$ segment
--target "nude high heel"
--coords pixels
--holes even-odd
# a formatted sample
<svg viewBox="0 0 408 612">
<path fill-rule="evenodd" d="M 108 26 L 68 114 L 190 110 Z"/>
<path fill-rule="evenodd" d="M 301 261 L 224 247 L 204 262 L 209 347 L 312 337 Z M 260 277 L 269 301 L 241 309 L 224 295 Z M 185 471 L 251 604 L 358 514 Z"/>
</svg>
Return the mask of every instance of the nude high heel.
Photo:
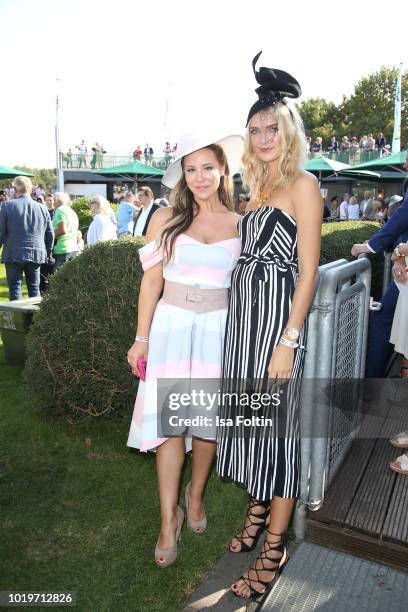
<svg viewBox="0 0 408 612">
<path fill-rule="evenodd" d="M 197 520 L 192 519 L 189 515 L 189 499 L 191 488 L 191 481 L 186 485 L 185 494 L 185 504 L 187 516 L 187 525 L 194 533 L 199 534 L 203 533 L 207 527 L 207 519 L 205 515 L 203 519 Z"/>
<path fill-rule="evenodd" d="M 155 548 L 155 561 L 158 566 L 163 568 L 172 565 L 176 561 L 177 557 L 177 543 L 180 538 L 181 540 L 181 532 L 184 520 L 184 512 L 180 506 L 177 507 L 178 522 L 175 537 L 176 537 L 176 541 L 174 546 L 166 549 L 161 549 L 158 544 L 159 543 L 160 535 Z M 158 561 L 159 556 L 165 560 L 162 562 Z"/>
</svg>

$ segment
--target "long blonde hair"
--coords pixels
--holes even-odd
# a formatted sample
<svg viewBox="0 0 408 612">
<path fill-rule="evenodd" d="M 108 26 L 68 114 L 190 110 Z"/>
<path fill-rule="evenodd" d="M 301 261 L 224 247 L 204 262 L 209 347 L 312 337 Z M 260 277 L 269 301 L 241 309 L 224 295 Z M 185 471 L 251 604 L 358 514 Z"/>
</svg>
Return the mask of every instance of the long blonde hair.
<svg viewBox="0 0 408 612">
<path fill-rule="evenodd" d="M 107 216 L 111 215 L 111 210 L 112 210 L 109 203 L 107 199 L 97 194 L 93 195 L 90 199 L 90 205 L 94 203 L 95 205 L 96 203 L 96 214 L 103 214 Z"/>
<path fill-rule="evenodd" d="M 306 158 L 306 139 L 302 120 L 295 105 L 290 105 L 285 102 L 280 102 L 259 112 L 270 113 L 277 123 L 280 137 L 282 152 L 278 162 L 277 171 L 277 177 L 271 186 L 274 191 L 288 186 L 303 168 Z M 259 160 L 252 148 L 250 140 L 250 122 L 246 134 L 244 149 L 242 160 L 243 166 L 243 183 L 251 189 L 251 199 L 257 199 L 268 178 L 268 165 Z"/>
<path fill-rule="evenodd" d="M 175 242 L 178 236 L 187 230 L 191 225 L 196 214 L 194 196 L 188 187 L 184 173 L 184 157 L 181 161 L 182 169 L 182 176 L 171 192 L 170 197 L 170 204 L 172 208 L 172 215 L 162 228 L 157 240 L 159 246 L 163 245 L 166 258 L 170 259 L 173 254 Z M 227 158 L 225 153 L 221 146 L 215 144 L 211 144 L 205 147 L 211 150 L 214 154 L 220 166 L 224 168 L 224 176 L 221 177 L 218 189 L 218 196 L 221 204 L 229 210 L 234 210 L 232 178 L 230 174 Z"/>
</svg>

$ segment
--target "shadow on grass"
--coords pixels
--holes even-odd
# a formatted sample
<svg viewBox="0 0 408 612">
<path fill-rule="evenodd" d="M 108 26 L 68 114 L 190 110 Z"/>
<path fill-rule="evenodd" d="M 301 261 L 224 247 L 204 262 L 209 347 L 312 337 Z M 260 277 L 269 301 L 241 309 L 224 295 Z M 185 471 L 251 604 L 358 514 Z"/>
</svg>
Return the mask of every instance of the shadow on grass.
<svg viewBox="0 0 408 612">
<path fill-rule="evenodd" d="M 135 452 L 126 448 L 128 423 L 104 421 L 72 426 L 62 422 L 46 421 L 32 407 L 22 379 L 22 369 L 5 365 L 2 345 L 0 345 L 0 416 L 2 424 L 0 435 L 0 497 L 2 501 L 1 525 L 0 588 L 18 590 L 71 590 L 77 592 L 77 609 L 87 611 L 135 610 L 175 611 L 222 554 L 233 533 L 240 527 L 246 501 L 246 493 L 234 486 L 221 483 L 213 472 L 207 490 L 206 507 L 210 527 L 204 536 L 196 536 L 184 529 L 177 564 L 167 569 L 157 568 L 152 557 L 159 530 L 159 510 L 154 455 Z M 192 464 L 188 457 L 183 476 L 183 487 L 188 480 Z"/>
</svg>

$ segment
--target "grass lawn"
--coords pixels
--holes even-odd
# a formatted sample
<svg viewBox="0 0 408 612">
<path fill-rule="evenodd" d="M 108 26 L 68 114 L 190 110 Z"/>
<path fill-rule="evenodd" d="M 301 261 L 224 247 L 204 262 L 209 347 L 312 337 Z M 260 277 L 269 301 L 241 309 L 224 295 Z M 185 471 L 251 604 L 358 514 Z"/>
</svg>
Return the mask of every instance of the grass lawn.
<svg viewBox="0 0 408 612">
<path fill-rule="evenodd" d="M 168 569 L 158 569 L 153 560 L 153 551 L 158 536 L 159 514 L 154 455 L 140 454 L 125 448 L 129 423 L 97 422 L 75 426 L 46 419 L 34 411 L 22 379 L 22 369 L 5 364 L 3 348 L 0 342 L 0 497 L 1 503 L 0 526 L 0 590 L 71 590 L 77 593 L 77 610 L 89 612 L 116 611 L 178 611 L 185 598 L 223 553 L 231 536 L 240 527 L 247 496 L 242 489 L 219 481 L 213 472 L 208 487 L 206 501 L 209 529 L 203 536 L 196 536 L 184 528 L 177 563 Z M 3 265 L 0 265 L 0 300 L 8 299 Z M 192 467 L 188 457 L 182 483 L 187 483 Z"/>
</svg>

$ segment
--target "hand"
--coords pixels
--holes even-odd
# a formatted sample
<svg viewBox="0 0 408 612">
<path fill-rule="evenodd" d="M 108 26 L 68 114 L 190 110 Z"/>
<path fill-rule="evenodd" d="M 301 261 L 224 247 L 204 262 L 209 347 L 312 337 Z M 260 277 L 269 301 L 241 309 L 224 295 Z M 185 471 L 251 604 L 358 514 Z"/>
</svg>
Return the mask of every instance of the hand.
<svg viewBox="0 0 408 612">
<path fill-rule="evenodd" d="M 404 257 L 395 260 L 392 270 L 392 275 L 395 281 L 399 283 L 406 284 L 408 281 L 408 275 L 406 271 L 406 266 Z"/>
<path fill-rule="evenodd" d="M 273 352 L 268 368 L 268 374 L 270 379 L 287 379 L 291 377 L 294 359 L 294 349 L 287 347 L 279 343 Z"/>
<path fill-rule="evenodd" d="M 363 253 L 368 253 L 370 252 L 366 244 L 354 244 L 351 250 L 351 254 L 355 257 Z"/>
<path fill-rule="evenodd" d="M 127 359 L 130 366 L 132 370 L 132 372 L 135 376 L 140 377 L 140 374 L 137 366 L 137 362 L 140 357 L 143 357 L 147 362 L 148 346 L 149 346 L 147 342 L 135 341 L 131 348 L 129 350 L 127 354 Z"/>
</svg>

